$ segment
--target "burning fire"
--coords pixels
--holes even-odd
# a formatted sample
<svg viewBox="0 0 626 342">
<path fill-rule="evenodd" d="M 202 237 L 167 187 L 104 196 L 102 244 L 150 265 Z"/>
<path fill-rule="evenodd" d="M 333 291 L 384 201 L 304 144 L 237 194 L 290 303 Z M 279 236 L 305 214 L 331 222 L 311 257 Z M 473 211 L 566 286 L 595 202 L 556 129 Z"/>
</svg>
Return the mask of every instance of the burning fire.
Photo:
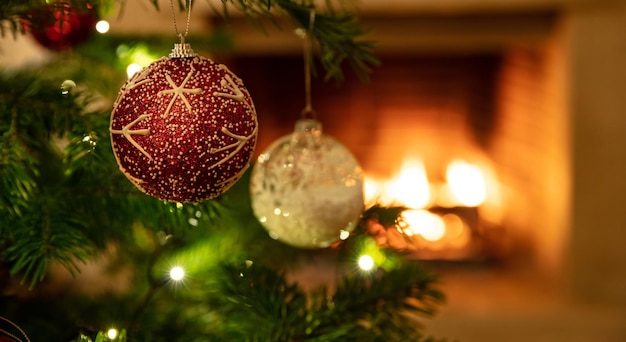
<svg viewBox="0 0 626 342">
<path fill-rule="evenodd" d="M 399 174 L 396 179 L 388 184 L 386 196 L 388 200 L 400 202 L 407 207 L 416 209 L 420 208 L 424 208 L 430 203 L 430 185 L 428 181 L 425 168 L 423 163 L 418 161 L 409 161 L 405 162 Z"/>
<path fill-rule="evenodd" d="M 446 173 L 446 178 L 451 192 L 454 197 L 461 205 L 471 207 L 479 206 L 485 202 L 487 194 L 486 182 L 482 172 L 478 167 L 463 161 L 457 160 L 449 164 Z"/>
<path fill-rule="evenodd" d="M 469 224 L 462 216 L 463 212 L 477 210 L 489 200 L 489 181 L 486 176 L 486 172 L 478 166 L 462 160 L 454 160 L 449 163 L 445 172 L 445 182 L 438 184 L 429 181 L 424 163 L 418 160 L 408 160 L 402 166 L 396 176 L 389 180 L 383 181 L 367 178 L 365 182 L 365 195 L 369 204 L 394 205 L 410 208 L 402 213 L 397 228 L 405 235 L 431 249 L 459 248 L 468 244 L 471 236 L 471 230 Z"/>
</svg>

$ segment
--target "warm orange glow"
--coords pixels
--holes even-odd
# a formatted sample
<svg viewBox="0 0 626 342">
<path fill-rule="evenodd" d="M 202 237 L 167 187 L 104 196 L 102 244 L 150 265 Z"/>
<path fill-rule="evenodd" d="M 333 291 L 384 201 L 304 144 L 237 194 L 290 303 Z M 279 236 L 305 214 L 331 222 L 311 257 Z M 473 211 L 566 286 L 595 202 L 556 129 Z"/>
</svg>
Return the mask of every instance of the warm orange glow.
<svg viewBox="0 0 626 342">
<path fill-rule="evenodd" d="M 412 160 L 404 163 L 398 176 L 390 183 L 385 197 L 393 198 L 393 202 L 401 204 L 413 209 L 420 209 L 426 207 L 430 201 L 430 186 L 427 177 L 424 165 L 421 161 Z"/>
<path fill-rule="evenodd" d="M 476 207 L 476 212 L 482 221 L 497 208 L 502 206 L 498 192 L 498 184 L 489 163 L 483 162 L 470 163 L 457 159 L 450 162 L 445 171 L 445 179 L 438 178 L 436 173 L 433 180 L 428 179 L 425 164 L 419 160 L 413 159 L 405 161 L 400 170 L 393 178 L 388 181 L 366 177 L 364 190 L 367 202 L 371 205 L 379 204 L 384 206 L 397 205 L 408 208 L 399 217 L 397 227 L 400 232 L 411 239 L 417 247 L 426 252 L 425 257 L 432 257 L 436 255 L 444 255 L 451 258 L 462 257 L 471 241 L 473 228 L 469 226 L 464 213 L 474 213 L 473 209 L 455 207 Z"/>
<path fill-rule="evenodd" d="M 458 160 L 454 161 L 448 166 L 446 174 L 447 180 L 450 190 L 456 199 L 464 206 L 480 206 L 485 200 L 487 195 L 486 182 L 483 174 L 478 167 L 463 161 Z"/>
<path fill-rule="evenodd" d="M 454 214 L 447 214 L 442 217 L 443 221 L 444 220 L 446 228 L 446 234 L 445 238 L 448 247 L 455 248 L 461 248 L 465 246 L 470 242 L 471 236 L 471 231 L 466 225 L 460 217 Z"/>
<path fill-rule="evenodd" d="M 377 180 L 370 178 L 366 176 L 364 180 L 364 194 L 365 202 L 367 206 L 371 206 L 376 204 L 380 201 L 381 193 L 381 182 Z"/>
<path fill-rule="evenodd" d="M 437 241 L 443 238 L 446 233 L 446 226 L 444 220 L 439 216 L 425 210 L 408 210 L 403 212 L 401 216 L 403 221 L 406 225 L 404 228 L 404 233 L 410 236 L 417 234 L 422 236 L 425 240 L 432 241 Z"/>
<path fill-rule="evenodd" d="M 464 223 L 462 219 L 458 215 L 454 214 L 446 214 L 441 217 L 444 222 L 446 227 L 446 239 L 450 240 L 454 240 L 462 236 L 466 228 Z"/>
</svg>

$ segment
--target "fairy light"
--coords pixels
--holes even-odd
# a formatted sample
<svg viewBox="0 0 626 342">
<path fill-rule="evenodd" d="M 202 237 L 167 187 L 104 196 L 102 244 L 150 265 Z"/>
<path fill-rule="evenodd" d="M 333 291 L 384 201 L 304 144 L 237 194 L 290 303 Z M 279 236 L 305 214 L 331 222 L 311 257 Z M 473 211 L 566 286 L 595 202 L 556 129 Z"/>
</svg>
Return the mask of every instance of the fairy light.
<svg viewBox="0 0 626 342">
<path fill-rule="evenodd" d="M 175 281 L 179 281 L 182 280 L 185 274 L 183 267 L 177 266 L 171 269 L 169 274 L 171 279 Z"/>
<path fill-rule="evenodd" d="M 358 260 L 358 265 L 360 269 L 364 271 L 368 271 L 372 270 L 375 264 L 374 265 L 374 260 L 371 256 L 367 255 L 362 255 Z"/>
<path fill-rule="evenodd" d="M 124 44 L 120 44 L 116 49 L 116 54 L 122 64 L 127 66 L 126 71 L 128 78 L 130 78 L 135 74 L 158 59 L 156 55 L 150 52 L 147 46 L 141 44 L 133 46 L 131 46 Z"/>
<path fill-rule="evenodd" d="M 118 331 L 114 328 L 112 328 L 107 331 L 107 336 L 110 340 L 114 340 L 118 335 Z"/>
<path fill-rule="evenodd" d="M 140 71 L 142 69 L 141 65 L 140 65 L 136 63 L 132 63 L 127 66 L 126 71 L 127 75 L 129 79 L 136 73 Z"/>
<path fill-rule="evenodd" d="M 109 23 L 105 20 L 101 20 L 97 22 L 95 26 L 97 32 L 101 33 L 102 34 L 106 33 L 109 31 L 110 27 Z"/>
</svg>

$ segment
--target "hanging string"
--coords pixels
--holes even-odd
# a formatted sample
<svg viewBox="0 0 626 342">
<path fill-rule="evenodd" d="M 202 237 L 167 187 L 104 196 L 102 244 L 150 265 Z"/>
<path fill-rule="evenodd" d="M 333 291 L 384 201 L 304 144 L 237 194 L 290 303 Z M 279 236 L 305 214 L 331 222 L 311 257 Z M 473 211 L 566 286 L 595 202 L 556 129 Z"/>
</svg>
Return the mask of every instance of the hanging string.
<svg viewBox="0 0 626 342">
<path fill-rule="evenodd" d="M 315 11 L 312 10 L 310 13 L 309 22 L 309 26 L 307 31 L 302 30 L 301 35 L 304 40 L 304 70 L 305 92 L 305 107 L 300 115 L 304 118 L 309 117 L 315 119 L 317 118 L 316 112 L 312 109 L 311 90 L 311 78 L 312 56 L 313 31 L 315 19 Z"/>
<path fill-rule="evenodd" d="M 4 317 L 0 316 L 0 320 L 2 320 L 8 323 L 18 330 L 23 336 L 24 337 L 26 342 L 30 342 L 30 340 L 25 332 L 16 324 L 10 320 Z M 3 329 L 0 329 L 0 333 L 2 333 L 9 337 L 10 337 L 19 342 L 22 342 L 22 340 L 16 336 Z"/>
<path fill-rule="evenodd" d="M 174 0 L 170 0 L 170 6 L 172 14 L 173 21 L 174 27 L 176 34 L 180 39 L 181 40 L 181 44 L 184 44 L 186 36 L 188 35 L 190 26 L 190 20 L 192 4 L 192 0 L 188 0 L 187 9 L 187 16 L 185 29 L 184 34 L 180 32 L 177 24 L 175 7 L 174 4 Z"/>
</svg>

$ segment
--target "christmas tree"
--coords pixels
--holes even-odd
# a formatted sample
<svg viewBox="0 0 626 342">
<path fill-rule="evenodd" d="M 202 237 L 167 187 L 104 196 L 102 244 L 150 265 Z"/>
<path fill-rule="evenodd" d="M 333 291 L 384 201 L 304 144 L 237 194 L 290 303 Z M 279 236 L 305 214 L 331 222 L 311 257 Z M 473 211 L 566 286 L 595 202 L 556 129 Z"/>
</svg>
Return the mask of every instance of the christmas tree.
<svg viewBox="0 0 626 342">
<path fill-rule="evenodd" d="M 238 180 L 219 195 L 203 201 L 174 201 L 146 195 L 120 171 L 110 136 L 118 131 L 110 124 L 112 107 L 126 78 L 124 57 L 148 46 L 166 52 L 172 40 L 88 35 L 72 23 L 95 24 L 94 18 L 120 10 L 113 1 L 60 1 L 53 3 L 34 1 L 4 1 L 0 6 L 0 21 L 4 37 L 42 33 L 39 42 L 57 53 L 43 65 L 3 72 L 0 87 L 1 202 L 0 215 L 0 341 L 348 341 L 434 341 L 418 322 L 435 314 L 445 297 L 436 287 L 436 277 L 401 250 L 389 248 L 380 237 L 380 229 L 395 230 L 402 208 L 375 206 L 362 209 L 354 225 L 332 244 L 305 249 L 272 237 L 252 209 L 250 185 L 256 162 L 236 176 Z M 228 19 L 229 11 L 238 11 L 260 26 L 277 16 L 287 17 L 315 43 L 319 63 L 326 79 L 341 82 L 347 64 L 363 79 L 376 64 L 372 42 L 363 39 L 364 32 L 354 14 L 328 2 L 320 9 L 314 3 L 289 0 L 267 1 L 235 1 L 219 1 L 217 11 Z M 190 37 L 187 41 L 216 51 L 228 43 L 214 32 L 203 37 Z M 309 208 L 314 216 L 336 216 L 341 208 Z M 172 10 L 190 14 L 191 1 L 172 3 Z M 60 37 L 45 33 L 55 25 Z M 305 64 L 310 64 L 309 52 L 305 51 Z"/>
</svg>

